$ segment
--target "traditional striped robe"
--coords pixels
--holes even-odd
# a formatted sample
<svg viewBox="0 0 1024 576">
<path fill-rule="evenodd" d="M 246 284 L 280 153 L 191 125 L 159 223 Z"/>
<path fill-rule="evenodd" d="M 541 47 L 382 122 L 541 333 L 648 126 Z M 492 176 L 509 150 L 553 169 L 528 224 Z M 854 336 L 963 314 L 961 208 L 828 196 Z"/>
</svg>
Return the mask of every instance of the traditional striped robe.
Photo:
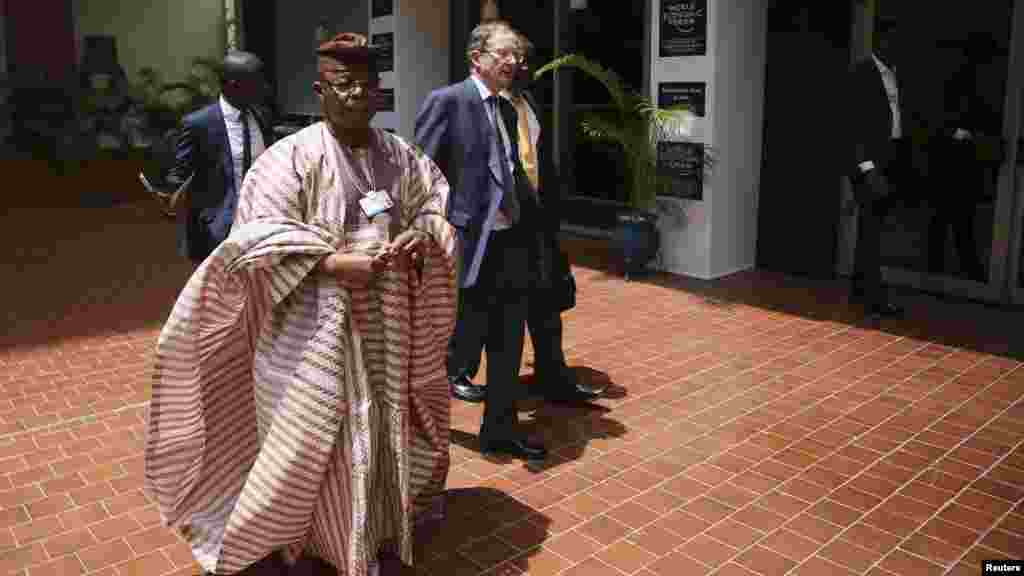
<svg viewBox="0 0 1024 576">
<path fill-rule="evenodd" d="M 449 401 L 444 355 L 455 321 L 454 233 L 443 217 L 449 186 L 434 162 L 399 138 L 375 129 L 371 157 L 376 188 L 387 190 L 395 205 L 390 212 L 393 233 L 412 227 L 427 232 L 432 239 L 421 278 L 415 271 L 386 271 L 368 289 L 346 290 L 336 279 L 314 272 L 319 259 L 344 245 L 350 196 L 358 191 L 340 146 L 322 122 L 278 142 L 259 157 L 245 178 L 231 235 L 195 272 L 180 295 L 158 341 L 146 450 L 146 486 L 158 504 L 164 523 L 181 531 L 204 570 L 233 574 L 278 549 L 292 562 L 305 552 L 318 556 L 337 567 L 339 574 L 362 575 L 370 569 L 382 544 L 393 542 L 402 560 L 412 563 L 411 524 L 440 505 L 449 463 Z"/>
</svg>

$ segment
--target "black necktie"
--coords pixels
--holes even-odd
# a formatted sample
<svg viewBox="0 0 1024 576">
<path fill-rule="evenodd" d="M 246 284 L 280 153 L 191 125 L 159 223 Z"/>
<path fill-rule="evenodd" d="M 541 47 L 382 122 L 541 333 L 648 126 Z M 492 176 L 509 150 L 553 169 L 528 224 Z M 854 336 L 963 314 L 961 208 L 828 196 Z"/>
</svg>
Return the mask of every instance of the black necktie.
<svg viewBox="0 0 1024 576">
<path fill-rule="evenodd" d="M 503 168 L 507 168 L 509 159 L 505 154 L 510 154 L 513 167 L 518 167 L 517 157 L 518 158 L 516 134 L 517 129 L 514 108 L 510 125 L 505 104 L 512 105 L 506 100 L 497 96 L 491 96 L 491 103 L 494 114 L 494 128 L 497 134 Z M 509 177 L 500 203 L 499 208 L 513 224 L 519 223 L 520 215 L 520 201 L 516 173 L 518 171 L 514 169 L 510 171 L 503 170 L 504 174 Z M 510 134 L 507 147 L 505 137 L 498 123 L 503 120 L 506 131 Z"/>
<path fill-rule="evenodd" d="M 243 135 L 243 161 L 241 177 L 244 181 L 244 177 L 252 163 L 252 155 L 251 136 L 249 128 L 248 113 L 246 110 L 241 110 L 241 119 Z"/>
</svg>

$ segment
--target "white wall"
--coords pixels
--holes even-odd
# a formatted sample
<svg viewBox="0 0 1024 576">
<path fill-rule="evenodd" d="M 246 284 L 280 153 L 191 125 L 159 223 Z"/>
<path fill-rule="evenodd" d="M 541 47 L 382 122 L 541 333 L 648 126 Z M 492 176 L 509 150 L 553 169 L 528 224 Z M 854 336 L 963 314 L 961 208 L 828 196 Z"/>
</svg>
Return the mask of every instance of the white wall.
<svg viewBox="0 0 1024 576">
<path fill-rule="evenodd" d="M 177 81 L 186 77 L 194 57 L 221 58 L 225 53 L 224 0 L 77 0 L 77 27 L 80 37 L 99 34 L 116 36 L 119 61 L 130 78 L 135 78 L 140 67 L 152 67 L 159 71 L 166 81 Z"/>
<path fill-rule="evenodd" d="M 674 208 L 661 221 L 662 269 L 673 273 L 706 279 L 715 278 L 754 266 L 757 234 L 757 194 L 760 180 L 766 34 L 766 3 L 747 0 L 708 0 L 707 55 L 663 58 L 658 53 L 660 30 L 660 0 L 652 0 L 651 59 L 652 63 L 651 98 L 656 101 L 659 82 L 694 81 L 706 83 L 706 116 L 696 121 L 691 139 L 703 143 L 714 151 L 717 163 L 712 171 L 705 175 L 702 200 L 659 199 L 659 204 Z"/>
<path fill-rule="evenodd" d="M 395 68 L 397 133 L 411 142 L 413 138 L 415 117 L 423 101 L 431 90 L 444 86 L 449 80 L 450 47 L 449 18 L 450 0 L 395 0 L 394 28 L 395 38 Z"/>
<path fill-rule="evenodd" d="M 277 78 L 273 79 L 277 92 L 279 109 L 285 114 L 319 114 L 320 106 L 311 87 L 317 76 L 315 53 L 316 46 L 315 30 L 321 20 L 326 20 L 332 33 L 349 32 L 367 34 L 369 29 L 370 0 L 325 1 L 321 0 L 278 0 L 276 31 L 276 56 Z"/>
<path fill-rule="evenodd" d="M 719 34 L 717 39 L 714 83 L 717 87 L 715 101 L 718 112 L 713 119 L 713 130 L 719 150 L 719 161 L 710 177 L 715 193 L 708 197 L 711 215 L 709 271 L 712 278 L 755 267 L 756 253 L 758 195 L 762 157 L 763 113 L 766 39 L 766 3 L 743 0 L 718 0 L 717 18 Z"/>
</svg>

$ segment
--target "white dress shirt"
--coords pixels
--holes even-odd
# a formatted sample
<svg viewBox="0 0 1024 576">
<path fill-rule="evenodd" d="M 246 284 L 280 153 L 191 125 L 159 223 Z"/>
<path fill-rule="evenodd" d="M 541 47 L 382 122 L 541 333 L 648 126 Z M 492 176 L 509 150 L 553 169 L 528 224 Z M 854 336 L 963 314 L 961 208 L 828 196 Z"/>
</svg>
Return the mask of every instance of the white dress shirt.
<svg viewBox="0 0 1024 576">
<path fill-rule="evenodd" d="M 244 177 L 243 171 L 244 155 L 243 124 L 240 110 L 231 105 L 222 95 L 219 100 L 220 106 L 224 119 L 233 165 L 236 191 L 240 191 Z M 247 120 L 250 134 L 251 158 L 252 163 L 265 149 L 265 145 L 259 125 L 253 114 L 249 111 Z"/>
<path fill-rule="evenodd" d="M 901 112 L 899 102 L 898 82 L 894 71 L 887 66 L 873 53 L 872 58 L 882 78 L 883 84 L 889 102 L 892 118 L 891 139 L 898 139 L 902 137 L 901 122 Z M 871 171 L 875 167 L 874 162 L 869 160 L 860 163 L 859 166 L 863 172 Z"/>
</svg>

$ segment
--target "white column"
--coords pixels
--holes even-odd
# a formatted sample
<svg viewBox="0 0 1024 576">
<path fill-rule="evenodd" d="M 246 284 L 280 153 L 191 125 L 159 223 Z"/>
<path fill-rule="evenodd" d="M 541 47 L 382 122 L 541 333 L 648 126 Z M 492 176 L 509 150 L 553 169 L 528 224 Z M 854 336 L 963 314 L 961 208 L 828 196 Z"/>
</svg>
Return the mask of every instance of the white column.
<svg viewBox="0 0 1024 576">
<path fill-rule="evenodd" d="M 660 221 L 663 268 L 673 273 L 708 279 L 722 276 L 753 267 L 755 263 L 757 232 L 757 203 L 760 180 L 767 8 L 765 3 L 746 0 L 707 0 L 707 48 L 704 55 L 662 57 L 659 50 L 662 25 L 662 0 L 652 0 L 651 58 L 652 62 L 650 97 L 657 101 L 659 84 L 665 82 L 704 82 L 706 92 L 705 116 L 695 121 L 691 138 L 710 148 L 716 159 L 715 168 L 704 174 L 702 199 L 659 198 L 659 204 L 669 209 Z"/>
<path fill-rule="evenodd" d="M 371 18 L 370 27 L 371 34 L 393 33 L 394 72 L 381 74 L 381 88 L 393 88 L 395 92 L 395 110 L 391 112 L 379 112 L 373 121 L 375 126 L 391 129 L 410 142 L 413 137 L 415 117 L 423 101 L 430 91 L 445 85 L 449 82 L 450 17 L 450 0 L 393 0 L 393 15 L 379 18 Z"/>
<path fill-rule="evenodd" d="M 227 51 L 242 49 L 242 35 L 241 12 L 235 0 L 224 0 L 225 30 L 225 45 Z"/>
</svg>

